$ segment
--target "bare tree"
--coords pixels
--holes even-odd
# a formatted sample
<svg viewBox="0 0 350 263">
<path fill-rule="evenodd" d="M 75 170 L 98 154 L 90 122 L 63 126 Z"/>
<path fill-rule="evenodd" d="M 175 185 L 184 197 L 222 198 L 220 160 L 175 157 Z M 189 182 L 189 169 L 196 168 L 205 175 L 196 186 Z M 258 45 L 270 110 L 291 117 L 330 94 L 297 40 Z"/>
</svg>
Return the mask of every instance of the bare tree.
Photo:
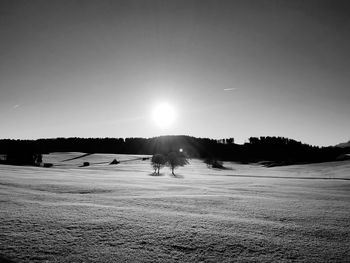
<svg viewBox="0 0 350 263">
<path fill-rule="evenodd" d="M 156 154 L 154 155 L 153 155 L 151 160 L 151 164 L 154 169 L 154 174 L 155 174 L 159 175 L 160 169 L 165 165 L 167 161 L 165 157 L 161 154 Z"/>
<path fill-rule="evenodd" d="M 183 153 L 177 152 L 170 152 L 167 156 L 167 164 L 170 168 L 172 172 L 172 173 L 175 177 L 174 170 L 177 166 L 178 167 L 187 165 L 189 163 L 186 157 Z"/>
</svg>

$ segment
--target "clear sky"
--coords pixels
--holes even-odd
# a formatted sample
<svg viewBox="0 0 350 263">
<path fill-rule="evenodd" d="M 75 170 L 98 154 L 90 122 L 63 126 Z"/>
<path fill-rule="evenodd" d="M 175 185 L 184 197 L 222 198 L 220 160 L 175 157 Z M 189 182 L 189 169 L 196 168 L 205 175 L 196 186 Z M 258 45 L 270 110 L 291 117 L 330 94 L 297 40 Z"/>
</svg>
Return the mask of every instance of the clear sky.
<svg viewBox="0 0 350 263">
<path fill-rule="evenodd" d="M 315 145 L 331 145 L 350 140 L 350 1 L 295 0 L 225 1 L 186 0 L 110 1 L 35 1 L 1 0 L 0 5 L 0 138 L 105 137 L 151 137 L 163 134 L 179 134 L 200 137 L 222 138 L 233 137 L 239 143 L 246 141 L 250 136 L 284 136 Z M 158 127 L 151 118 L 153 108 L 164 101 L 172 106 L 176 115 L 174 122 L 165 130 Z"/>
</svg>

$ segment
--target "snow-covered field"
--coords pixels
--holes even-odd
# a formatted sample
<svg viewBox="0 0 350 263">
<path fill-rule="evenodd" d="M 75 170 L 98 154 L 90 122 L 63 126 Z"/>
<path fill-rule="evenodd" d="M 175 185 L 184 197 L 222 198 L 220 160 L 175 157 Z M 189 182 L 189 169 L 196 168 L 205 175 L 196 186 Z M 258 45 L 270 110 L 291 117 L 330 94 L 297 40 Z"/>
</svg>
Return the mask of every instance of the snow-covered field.
<svg viewBox="0 0 350 263">
<path fill-rule="evenodd" d="M 223 170 L 208 169 L 200 160 L 191 160 L 188 166 L 176 170 L 178 177 L 172 177 L 167 167 L 161 170 L 161 176 L 153 176 L 149 161 L 136 160 L 115 165 L 102 164 L 115 158 L 122 160 L 134 159 L 139 156 L 96 154 L 69 161 L 61 162 L 78 156 L 82 153 L 56 153 L 45 156 L 44 161 L 54 163 L 54 168 L 21 167 L 0 165 L 0 254 L 17 262 L 350 262 L 350 161 L 269 168 L 253 165 L 243 165 L 232 163 L 224 163 L 231 169 Z M 80 168 L 83 162 L 100 163 Z"/>
</svg>

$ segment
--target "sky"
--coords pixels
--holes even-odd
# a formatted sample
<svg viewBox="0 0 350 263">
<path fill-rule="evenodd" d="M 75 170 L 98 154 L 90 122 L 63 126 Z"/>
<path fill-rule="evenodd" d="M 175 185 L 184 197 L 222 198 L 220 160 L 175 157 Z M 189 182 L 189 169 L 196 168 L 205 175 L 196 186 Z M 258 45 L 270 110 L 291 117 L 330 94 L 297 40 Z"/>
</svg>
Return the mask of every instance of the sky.
<svg viewBox="0 0 350 263">
<path fill-rule="evenodd" d="M 249 0 L 239 1 L 173 0 L 77 1 L 53 0 L 33 1 L 2 0 L 0 4 L 0 138 L 28 139 L 66 137 L 152 137 L 166 134 L 213 138 L 223 138 L 234 137 L 237 143 L 243 143 L 253 136 L 283 136 L 314 145 L 327 146 L 350 140 L 350 1 L 298 0 Z M 175 113 L 174 121 L 165 130 L 152 119 L 152 111 L 163 103 L 170 105 Z"/>
</svg>

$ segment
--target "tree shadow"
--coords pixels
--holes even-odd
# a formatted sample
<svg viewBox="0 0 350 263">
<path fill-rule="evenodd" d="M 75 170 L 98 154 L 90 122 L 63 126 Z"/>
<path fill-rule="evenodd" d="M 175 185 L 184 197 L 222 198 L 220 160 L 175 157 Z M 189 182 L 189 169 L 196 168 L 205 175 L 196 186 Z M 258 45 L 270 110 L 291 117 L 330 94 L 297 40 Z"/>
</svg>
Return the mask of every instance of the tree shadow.
<svg viewBox="0 0 350 263">
<path fill-rule="evenodd" d="M 237 170 L 231 167 L 227 167 L 217 168 L 209 167 L 209 169 L 218 170 L 216 171 L 229 170 Z"/>
<path fill-rule="evenodd" d="M 184 177 L 183 175 L 179 174 L 170 174 L 170 177 L 181 179 L 185 178 Z"/>
<path fill-rule="evenodd" d="M 148 174 L 149 176 L 160 177 L 166 175 L 162 173 L 160 173 L 158 174 L 153 172 L 153 173 Z"/>
</svg>

